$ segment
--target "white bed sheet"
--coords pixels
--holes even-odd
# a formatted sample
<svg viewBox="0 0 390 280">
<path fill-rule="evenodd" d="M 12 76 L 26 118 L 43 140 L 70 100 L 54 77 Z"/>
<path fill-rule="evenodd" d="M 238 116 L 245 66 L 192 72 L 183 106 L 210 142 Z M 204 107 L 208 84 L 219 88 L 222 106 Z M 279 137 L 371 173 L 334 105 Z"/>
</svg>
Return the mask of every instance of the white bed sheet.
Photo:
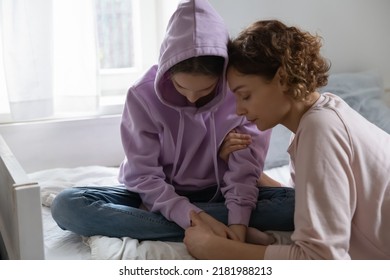
<svg viewBox="0 0 390 280">
<path fill-rule="evenodd" d="M 61 191 L 67 188 L 75 186 L 92 185 L 113 185 L 118 184 L 117 178 L 118 168 L 113 168 L 98 166 L 84 166 L 86 167 L 68 168 L 59 168 L 43 170 L 29 174 L 29 177 L 40 184 L 41 189 L 43 224 L 44 235 L 45 255 L 45 259 L 66 259 L 71 260 L 88 259 L 92 259 L 91 248 L 89 244 L 89 239 L 73 233 L 69 231 L 65 231 L 58 227 L 51 215 L 50 206 L 55 196 Z"/>
<path fill-rule="evenodd" d="M 65 188 L 76 186 L 94 185 L 99 186 L 110 186 L 118 184 L 117 178 L 118 168 L 105 167 L 99 166 L 85 166 L 74 168 L 57 168 L 40 171 L 29 174 L 29 177 L 40 184 L 41 188 L 45 252 L 45 259 L 66 259 L 70 260 L 89 259 L 192 259 L 191 255 L 189 255 L 183 243 L 171 242 L 149 241 L 138 242 L 140 241 L 128 237 L 122 238 L 112 238 L 101 236 L 83 237 L 68 231 L 61 230 L 52 218 L 50 210 L 51 203 L 56 195 Z M 284 184 L 282 185 L 289 186 L 290 180 L 288 166 L 284 166 L 265 171 L 268 175 Z M 290 242 L 290 233 L 282 232 L 273 232 L 279 242 L 285 244 Z"/>
</svg>

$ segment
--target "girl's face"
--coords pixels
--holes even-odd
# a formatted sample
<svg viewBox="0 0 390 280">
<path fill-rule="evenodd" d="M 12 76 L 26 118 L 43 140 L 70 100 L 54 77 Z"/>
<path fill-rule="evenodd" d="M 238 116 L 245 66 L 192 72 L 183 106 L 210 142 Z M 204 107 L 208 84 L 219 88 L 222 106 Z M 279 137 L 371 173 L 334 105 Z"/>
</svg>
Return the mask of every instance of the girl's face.
<svg viewBox="0 0 390 280">
<path fill-rule="evenodd" d="M 171 78 L 174 86 L 179 93 L 185 97 L 191 103 L 195 103 L 201 99 L 211 94 L 214 90 L 218 82 L 218 77 L 204 75 L 200 74 L 180 73 L 175 73 Z"/>
<path fill-rule="evenodd" d="M 269 129 L 281 123 L 284 123 L 291 108 L 291 104 L 290 100 L 284 92 L 285 88 L 281 85 L 278 72 L 270 82 L 257 75 L 248 75 L 240 73 L 233 67 L 229 67 L 227 74 L 228 85 L 236 97 L 236 110 L 238 115 L 243 115 L 250 121 L 256 124 L 257 128 L 262 131 Z"/>
</svg>

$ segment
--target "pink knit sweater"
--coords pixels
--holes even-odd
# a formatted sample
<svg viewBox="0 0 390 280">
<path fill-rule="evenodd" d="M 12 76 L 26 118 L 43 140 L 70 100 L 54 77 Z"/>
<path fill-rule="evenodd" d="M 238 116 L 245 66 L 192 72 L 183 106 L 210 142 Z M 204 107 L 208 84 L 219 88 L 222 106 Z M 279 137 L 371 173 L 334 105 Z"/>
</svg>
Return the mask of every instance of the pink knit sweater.
<svg viewBox="0 0 390 280">
<path fill-rule="evenodd" d="M 330 93 L 324 93 L 319 99 L 302 117 L 295 136 L 292 141 L 288 150 L 291 157 L 291 173 L 296 191 L 295 222 L 295 230 L 292 235 L 293 245 L 272 245 L 267 247 L 265 259 L 390 259 L 390 135 L 368 121 L 351 108 L 340 98 Z"/>
</svg>

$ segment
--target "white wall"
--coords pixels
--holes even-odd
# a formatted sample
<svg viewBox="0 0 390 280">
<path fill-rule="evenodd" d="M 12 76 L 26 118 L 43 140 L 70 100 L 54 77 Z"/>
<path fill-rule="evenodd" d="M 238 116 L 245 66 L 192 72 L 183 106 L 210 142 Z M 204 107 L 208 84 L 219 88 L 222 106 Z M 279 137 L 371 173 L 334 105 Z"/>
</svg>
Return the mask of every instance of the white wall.
<svg viewBox="0 0 390 280">
<path fill-rule="evenodd" d="M 384 0 L 280 0 L 209 0 L 225 20 L 233 37 L 240 31 L 240 30 L 253 21 L 264 19 L 276 18 L 288 24 L 297 25 L 306 30 L 317 33 L 324 38 L 323 55 L 331 60 L 332 65 L 331 72 L 361 71 L 369 69 L 379 71 L 383 76 L 386 88 L 390 88 L 390 0 Z"/>
<path fill-rule="evenodd" d="M 74 120 L 52 121 L 36 122 L 12 124 L 0 124 L 0 133 L 18 161 L 27 173 L 49 168 L 66 167 L 73 167 L 89 165 L 118 166 L 124 157 L 120 136 L 120 115 L 112 116 Z"/>
</svg>

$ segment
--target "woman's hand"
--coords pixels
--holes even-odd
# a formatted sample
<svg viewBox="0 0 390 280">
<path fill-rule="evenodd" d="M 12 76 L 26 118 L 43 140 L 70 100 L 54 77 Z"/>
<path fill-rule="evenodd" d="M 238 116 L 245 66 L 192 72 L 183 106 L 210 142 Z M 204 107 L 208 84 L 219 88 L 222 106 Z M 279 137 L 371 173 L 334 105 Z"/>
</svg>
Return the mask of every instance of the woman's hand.
<svg viewBox="0 0 390 280">
<path fill-rule="evenodd" d="M 247 148 L 251 143 L 251 136 L 248 134 L 237 133 L 234 129 L 233 131 L 229 132 L 227 136 L 225 138 L 219 151 L 219 156 L 226 162 L 228 162 L 229 155 L 233 152 L 239 150 Z"/>
<path fill-rule="evenodd" d="M 185 232 L 185 236 L 183 241 L 187 248 L 190 254 L 196 258 L 201 259 L 207 259 L 207 255 L 209 244 L 212 244 L 212 239 L 216 237 L 216 236 L 211 227 L 201 219 L 200 215 L 194 212 L 191 212 L 191 227 L 187 228 Z"/>
</svg>

